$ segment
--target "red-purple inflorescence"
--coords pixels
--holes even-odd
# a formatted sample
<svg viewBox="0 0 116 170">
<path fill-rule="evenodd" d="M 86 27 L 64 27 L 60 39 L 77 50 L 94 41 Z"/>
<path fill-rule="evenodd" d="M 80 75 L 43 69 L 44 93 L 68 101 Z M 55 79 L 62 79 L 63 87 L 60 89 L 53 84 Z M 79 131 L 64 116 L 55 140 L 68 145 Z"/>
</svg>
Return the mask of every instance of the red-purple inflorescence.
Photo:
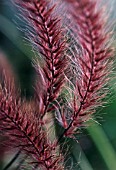
<svg viewBox="0 0 116 170">
<path fill-rule="evenodd" d="M 59 9 L 55 14 L 55 9 L 57 5 L 57 1 L 53 1 L 53 6 L 51 2 L 44 0 L 14 0 L 15 3 L 20 10 L 28 25 L 28 29 L 26 33 L 27 38 L 31 41 L 34 50 L 39 57 L 33 60 L 33 65 L 36 71 L 37 78 L 35 86 L 35 91 L 34 98 L 29 102 L 21 98 L 20 91 L 15 87 L 13 75 L 6 60 L 1 57 L 0 70 L 0 130 L 4 136 L 7 136 L 9 140 L 6 143 L 10 142 L 10 146 L 16 148 L 30 157 L 33 158 L 30 164 L 34 167 L 38 167 L 44 170 L 61 170 L 66 169 L 64 165 L 64 159 L 60 150 L 59 144 L 61 139 L 64 137 L 68 137 L 73 138 L 75 133 L 81 129 L 90 118 L 92 114 L 96 111 L 96 107 L 101 106 L 103 103 L 102 99 L 106 96 L 107 92 L 105 88 L 110 78 L 110 74 L 112 71 L 112 61 L 113 51 L 111 43 L 111 39 L 112 35 L 110 30 L 108 30 L 107 19 L 104 14 L 102 9 L 99 9 L 96 0 L 64 0 L 63 2 L 67 23 L 63 25 L 64 18 L 62 19 L 58 14 Z M 54 117 L 59 123 L 63 127 L 64 131 L 58 139 L 51 140 L 49 134 L 46 130 L 48 125 L 51 121 L 55 124 Z M 48 119 L 51 112 L 53 116 L 49 121 Z"/>
<path fill-rule="evenodd" d="M 110 40 L 112 36 L 111 31 L 112 30 L 108 30 L 107 19 L 105 18 L 103 9 L 99 9 L 96 1 L 88 0 L 65 0 L 65 4 L 68 12 L 67 17 L 73 21 L 72 26 L 73 34 L 77 34 L 78 39 L 77 46 L 80 42 L 81 53 L 75 52 L 74 58 L 72 57 L 73 62 L 75 62 L 75 57 L 78 62 L 80 72 L 78 77 L 77 74 L 73 74 L 73 78 L 70 84 L 73 90 L 72 91 L 73 95 L 71 101 L 69 98 L 69 102 L 62 113 L 60 119 L 62 116 L 62 124 L 65 129 L 64 133 L 61 135 L 60 139 L 65 135 L 70 137 L 82 127 L 84 126 L 85 122 L 89 120 L 92 114 L 96 111 L 96 107 L 101 106 L 103 103 L 102 99 L 104 98 L 107 93 L 106 86 L 109 81 L 110 76 L 109 76 L 112 71 L 112 63 L 113 49 Z M 78 48 L 72 47 L 78 50 Z M 70 77 L 68 81 L 70 82 Z M 60 121 L 61 123 L 61 118 Z"/>
</svg>

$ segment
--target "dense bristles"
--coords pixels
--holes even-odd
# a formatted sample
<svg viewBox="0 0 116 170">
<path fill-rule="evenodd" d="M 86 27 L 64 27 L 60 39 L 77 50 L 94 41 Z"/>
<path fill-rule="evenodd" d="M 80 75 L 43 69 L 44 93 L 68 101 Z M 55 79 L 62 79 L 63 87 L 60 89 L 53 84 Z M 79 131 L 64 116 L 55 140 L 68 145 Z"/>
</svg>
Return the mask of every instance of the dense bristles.
<svg viewBox="0 0 116 170">
<path fill-rule="evenodd" d="M 35 54 L 40 57 L 32 60 L 36 73 L 36 82 L 34 88 L 35 90 L 33 99 L 28 102 L 20 97 L 20 90 L 17 90 L 13 76 L 11 71 L 9 65 L 4 58 L 0 56 L 0 131 L 3 135 L 7 136 L 9 140 L 5 143 L 10 143 L 10 146 L 14 148 L 18 148 L 19 152 L 23 152 L 31 158 L 30 165 L 34 165 L 34 169 L 38 168 L 44 170 L 61 170 L 65 169 L 63 156 L 61 154 L 62 147 L 59 147 L 60 140 L 64 137 L 74 138 L 75 134 L 82 128 L 87 125 L 84 123 L 87 122 L 95 112 L 96 108 L 103 105 L 103 99 L 108 92 L 106 89 L 107 85 L 110 80 L 110 76 L 112 71 L 113 55 L 113 51 L 111 43 L 112 34 L 107 24 L 108 19 L 103 16 L 105 16 L 103 10 L 98 7 L 96 0 L 63 0 L 63 6 L 65 10 L 67 24 L 64 24 L 64 18 L 59 17 L 58 10 L 60 13 L 60 5 L 57 12 L 55 8 L 57 0 L 50 1 L 48 0 L 13 0 L 19 9 L 23 18 L 27 23 L 25 33 L 28 39 L 32 44 Z M 54 136 L 51 137 L 49 132 L 49 127 L 56 123 L 54 120 L 55 118 L 63 128 L 65 130 L 58 139 Z"/>
<path fill-rule="evenodd" d="M 20 99 L 19 95 L 14 94 L 14 89 L 16 89 L 13 77 L 10 77 L 11 79 L 9 82 L 9 78 L 10 74 L 6 78 L 6 73 L 9 70 L 2 72 L 2 70 L 1 69 L 2 76 L 0 87 L 0 131 L 1 131 L 3 135 L 8 137 L 8 140 L 4 143 L 9 144 L 10 144 L 10 148 L 16 148 L 27 154 L 32 158 L 34 159 L 32 165 L 34 164 L 38 164 L 38 166 L 48 170 L 59 170 L 63 169 L 63 167 L 60 161 L 63 159 L 59 152 L 58 154 L 57 147 L 58 147 L 54 142 L 52 143 L 49 139 L 47 134 L 44 130 L 43 124 L 39 116 L 38 115 L 38 120 L 36 116 L 37 112 L 37 108 L 36 103 L 32 102 L 26 103 L 26 101 L 21 99 Z M 1 85 L 4 84 L 4 86 Z"/>
<path fill-rule="evenodd" d="M 99 9 L 98 8 L 95 1 L 87 0 L 80 1 L 80 0 L 77 1 L 73 0 L 66 0 L 66 5 L 70 6 L 69 14 L 68 12 L 69 17 L 73 20 L 75 25 L 77 25 L 78 29 L 78 30 L 73 29 L 74 33 L 78 33 L 79 41 L 81 45 L 82 49 L 82 51 L 81 55 L 76 55 L 80 68 L 81 71 L 79 77 L 75 77 L 76 81 L 74 85 L 73 94 L 74 96 L 72 101 L 70 101 L 70 106 L 72 111 L 72 115 L 70 112 L 70 120 L 66 118 L 67 116 L 63 118 L 66 125 L 65 127 L 64 125 L 65 130 L 60 139 L 65 135 L 70 136 L 81 127 L 83 127 L 85 122 L 90 119 L 90 115 L 94 113 L 96 108 L 97 107 L 102 105 L 102 100 L 105 96 L 107 92 L 104 89 L 108 82 L 109 76 L 112 70 L 112 64 L 111 60 L 113 53 L 112 47 L 110 46 L 110 42 L 111 34 L 107 29 L 106 31 L 107 25 L 106 18 L 104 18 L 103 13 L 103 11 Z"/>
<path fill-rule="evenodd" d="M 40 96 L 39 91 L 37 87 L 35 91 L 37 95 L 39 95 L 39 101 L 42 105 L 39 107 L 42 107 L 41 114 L 43 117 L 46 113 L 50 103 L 54 101 L 58 96 L 63 84 L 65 80 L 64 76 L 64 72 L 66 68 L 67 64 L 66 56 L 65 55 L 66 45 L 65 38 L 63 34 L 65 34 L 62 29 L 62 27 L 60 23 L 60 19 L 57 15 L 54 17 L 53 13 L 55 6 L 56 5 L 50 6 L 48 2 L 43 0 L 41 1 L 35 0 L 33 0 L 29 2 L 20 1 L 16 1 L 18 5 L 19 5 L 24 8 L 27 12 L 23 11 L 23 13 L 25 17 L 29 24 L 29 26 L 33 28 L 33 31 L 29 31 L 28 36 L 29 38 L 36 48 L 37 51 L 41 54 L 42 58 L 42 63 L 41 70 L 39 64 L 40 64 L 38 60 L 35 61 L 34 64 L 40 79 L 41 77 L 44 82 L 44 95 L 43 97 L 41 93 Z M 39 80 L 37 86 L 40 83 Z"/>
</svg>

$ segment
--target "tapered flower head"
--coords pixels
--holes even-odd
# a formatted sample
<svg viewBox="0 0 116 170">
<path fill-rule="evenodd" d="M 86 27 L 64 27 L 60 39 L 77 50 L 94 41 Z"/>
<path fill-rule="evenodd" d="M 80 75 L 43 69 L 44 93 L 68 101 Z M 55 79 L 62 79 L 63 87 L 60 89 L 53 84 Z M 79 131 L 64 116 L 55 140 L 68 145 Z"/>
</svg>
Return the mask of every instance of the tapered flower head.
<svg viewBox="0 0 116 170">
<path fill-rule="evenodd" d="M 72 35 L 77 35 L 74 37 L 78 37 L 77 42 L 75 38 L 73 41 L 75 40 L 75 43 L 69 50 L 68 56 L 72 59 L 74 77 L 72 79 L 68 78 L 68 83 L 70 91 L 71 97 L 67 103 L 67 107 L 64 108 L 59 121 L 65 129 L 64 133 L 61 138 L 65 135 L 70 136 L 74 134 L 74 131 L 78 131 L 81 127 L 85 126 L 85 122 L 89 120 L 92 114 L 96 111 L 96 107 L 103 105 L 103 99 L 107 93 L 106 86 L 110 80 L 110 76 L 112 71 L 112 63 L 113 49 L 111 44 L 112 34 L 108 27 L 107 23 L 108 19 L 105 17 L 103 9 L 100 9 L 96 1 L 88 0 L 77 1 L 75 0 L 65 0 L 65 4 L 68 12 L 67 15 L 72 21 L 72 25 L 71 32 Z M 80 44 L 80 54 L 78 51 L 78 44 Z M 76 66 L 73 65 L 78 65 Z M 72 71 L 71 74 L 72 76 Z"/>
</svg>

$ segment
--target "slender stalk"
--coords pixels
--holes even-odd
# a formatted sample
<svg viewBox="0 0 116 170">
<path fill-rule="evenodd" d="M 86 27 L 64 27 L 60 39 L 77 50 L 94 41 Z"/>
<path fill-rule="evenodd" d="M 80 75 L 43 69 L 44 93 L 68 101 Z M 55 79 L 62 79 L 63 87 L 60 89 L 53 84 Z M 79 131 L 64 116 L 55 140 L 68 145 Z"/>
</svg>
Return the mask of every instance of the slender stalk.
<svg viewBox="0 0 116 170">
<path fill-rule="evenodd" d="M 8 170 L 17 159 L 21 153 L 21 150 L 19 150 L 11 160 L 3 169 L 4 170 Z"/>
</svg>

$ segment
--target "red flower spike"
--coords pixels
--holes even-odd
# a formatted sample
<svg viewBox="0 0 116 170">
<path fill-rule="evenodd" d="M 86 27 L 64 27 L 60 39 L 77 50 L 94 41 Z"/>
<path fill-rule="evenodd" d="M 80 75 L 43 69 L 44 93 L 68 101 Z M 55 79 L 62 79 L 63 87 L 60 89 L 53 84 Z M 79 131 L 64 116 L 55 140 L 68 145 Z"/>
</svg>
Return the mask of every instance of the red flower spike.
<svg viewBox="0 0 116 170">
<path fill-rule="evenodd" d="M 75 139 L 74 134 L 79 132 L 80 129 L 86 126 L 85 122 L 89 120 L 92 114 L 96 111 L 96 107 L 100 106 L 104 103 L 102 99 L 106 96 L 107 92 L 105 88 L 110 78 L 109 73 L 112 73 L 112 59 L 113 51 L 110 43 L 110 39 L 112 35 L 108 29 L 107 31 L 107 20 L 103 15 L 103 11 L 97 6 L 97 2 L 94 0 L 64 0 L 62 4 L 66 6 L 67 11 L 66 15 L 68 19 L 66 31 L 64 31 L 61 24 L 65 21 L 58 15 L 58 11 L 55 9 L 57 5 L 53 5 L 56 1 L 51 2 L 46 0 L 14 0 L 17 5 L 19 6 L 22 13 L 22 17 L 27 21 L 28 25 L 27 24 L 26 34 L 28 38 L 32 43 L 34 49 L 35 47 L 36 54 L 40 54 L 40 60 L 36 59 L 33 60 L 33 65 L 37 73 L 37 80 L 35 86 L 35 95 L 33 101 L 27 102 L 20 98 L 20 91 L 15 88 L 13 76 L 8 67 L 8 71 L 5 71 L 7 65 L 3 60 L 0 64 L 0 131 L 9 138 L 10 147 L 15 147 L 22 151 L 31 157 L 33 162 L 29 162 L 34 165 L 34 169 L 38 167 L 43 170 L 63 170 L 65 166 L 61 163 L 64 162 L 63 158 L 60 153 L 58 143 L 63 137 L 69 137 Z M 48 131 L 49 126 L 55 117 L 59 123 L 64 129 L 64 131 L 58 139 L 51 139 Z M 68 41 L 64 38 L 67 30 L 67 37 Z M 1 66 L 2 62 L 5 68 Z"/>
<path fill-rule="evenodd" d="M 78 61 L 78 65 L 82 68 L 80 68 L 81 71 L 79 77 L 73 77 L 71 81 L 73 85 L 74 89 L 74 96 L 70 106 L 71 106 L 72 113 L 70 119 L 67 129 L 66 128 L 64 132 L 59 139 L 60 139 L 65 135 L 69 135 L 69 136 L 75 133 L 79 128 L 84 126 L 84 124 L 90 117 L 89 115 L 93 114 L 95 112 L 95 108 L 102 105 L 103 103 L 102 99 L 106 96 L 105 88 L 103 88 L 107 85 L 108 81 L 110 72 L 111 74 L 112 68 L 112 64 L 111 59 L 113 55 L 113 51 L 111 45 L 110 46 L 108 42 L 109 42 L 112 35 L 107 29 L 106 17 L 104 20 L 103 11 L 97 7 L 96 1 L 90 0 L 65 0 L 65 4 L 67 9 L 68 9 L 68 14 L 67 14 L 72 21 L 72 27 L 74 23 L 74 29 L 72 28 L 73 32 L 78 34 L 79 41 L 82 46 L 82 50 L 81 55 L 77 55 L 74 50 L 73 53 L 75 53 L 75 59 L 76 57 Z M 76 24 L 78 28 L 78 32 L 75 28 L 76 28 Z M 75 82 L 73 79 L 76 79 L 76 85 L 75 87 Z M 69 107 L 66 109 L 69 110 Z M 75 100 L 76 97 L 76 102 Z M 69 121 L 69 116 L 68 119 Z"/>
<path fill-rule="evenodd" d="M 17 92 L 14 82 L 13 76 L 9 77 L 11 72 L 8 68 L 7 66 L 7 71 L 4 70 L 2 71 L 1 61 L 0 64 L 0 69 L 1 70 L 0 83 L 0 131 L 3 135 L 8 137 L 7 141 L 4 143 L 12 148 L 16 148 L 20 150 L 29 156 L 30 156 L 31 159 L 36 160 L 36 165 L 37 163 L 40 168 L 47 170 L 60 170 L 64 169 L 63 164 L 62 166 L 61 161 L 63 161 L 63 157 L 57 152 L 58 148 L 57 144 L 53 147 L 54 144 L 52 144 L 48 137 L 47 133 L 42 129 L 44 129 L 43 125 L 41 121 L 41 117 L 38 116 L 38 120 L 37 117 L 37 104 L 34 102 L 30 102 L 28 103 L 20 98 L 20 94 L 17 95 L 15 92 Z M 7 75 L 9 72 L 9 76 Z M 5 64 L 5 59 L 4 62 Z"/>
<path fill-rule="evenodd" d="M 65 81 L 64 74 L 64 72 L 67 66 L 67 61 L 66 57 L 64 53 L 66 49 L 66 45 L 64 34 L 65 34 L 62 28 L 59 16 L 58 16 L 53 13 L 56 5 L 51 6 L 48 2 L 43 0 L 39 1 L 37 0 L 27 1 L 23 1 L 15 0 L 17 4 L 21 6 L 24 10 L 22 9 L 23 14 L 28 22 L 30 27 L 34 29 L 29 33 L 28 37 L 33 43 L 36 48 L 36 50 L 40 53 L 42 57 L 43 63 L 40 70 L 39 62 L 37 61 L 34 62 L 34 66 L 36 69 L 38 76 L 39 74 L 39 79 L 44 79 L 44 91 L 42 95 L 42 90 L 40 94 L 40 88 L 37 88 L 37 86 L 41 86 L 42 87 L 41 81 L 37 81 L 35 92 L 38 97 L 39 94 L 39 102 L 41 103 L 42 111 L 40 108 L 40 113 L 43 117 L 46 113 L 48 109 L 50 103 L 54 101 L 58 97 L 62 87 Z"/>
</svg>

